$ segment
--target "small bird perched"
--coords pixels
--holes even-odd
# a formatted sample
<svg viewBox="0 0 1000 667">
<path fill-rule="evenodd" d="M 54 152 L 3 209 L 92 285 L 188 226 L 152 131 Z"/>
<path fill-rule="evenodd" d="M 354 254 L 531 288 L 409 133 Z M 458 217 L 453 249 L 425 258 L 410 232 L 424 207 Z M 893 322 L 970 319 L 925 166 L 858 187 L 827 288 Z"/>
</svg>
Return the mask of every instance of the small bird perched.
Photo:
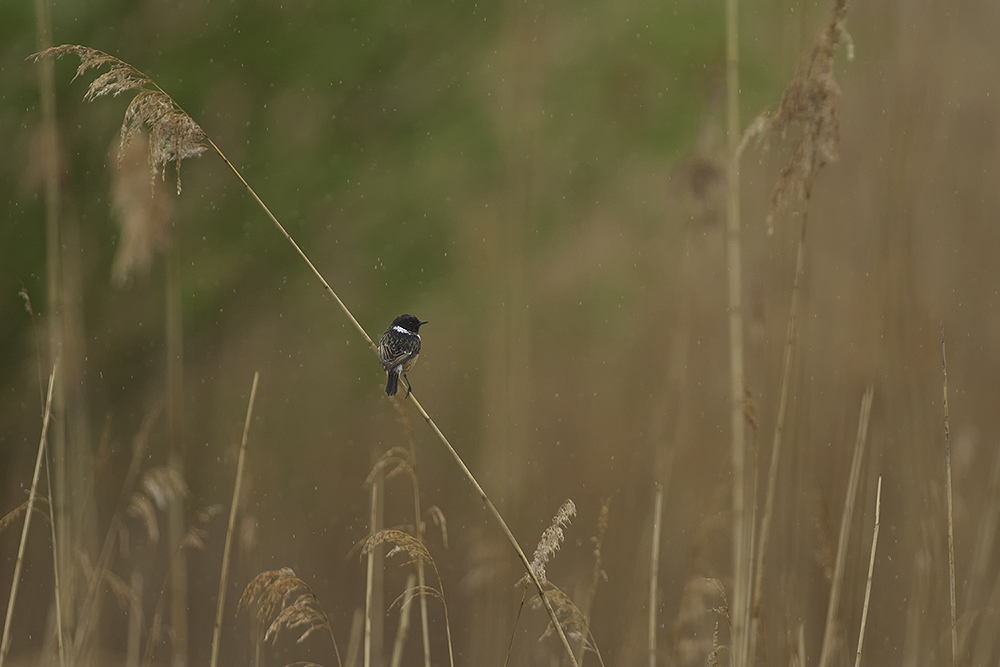
<svg viewBox="0 0 1000 667">
<path fill-rule="evenodd" d="M 399 377 L 402 374 L 406 380 L 408 389 L 407 398 L 410 393 L 409 381 L 405 374 L 414 366 L 421 348 L 421 340 L 418 332 L 421 325 L 428 323 L 408 314 L 404 314 L 397 317 L 381 336 L 379 340 L 378 353 L 384 370 L 387 374 L 386 394 L 391 397 L 397 393 Z"/>
</svg>

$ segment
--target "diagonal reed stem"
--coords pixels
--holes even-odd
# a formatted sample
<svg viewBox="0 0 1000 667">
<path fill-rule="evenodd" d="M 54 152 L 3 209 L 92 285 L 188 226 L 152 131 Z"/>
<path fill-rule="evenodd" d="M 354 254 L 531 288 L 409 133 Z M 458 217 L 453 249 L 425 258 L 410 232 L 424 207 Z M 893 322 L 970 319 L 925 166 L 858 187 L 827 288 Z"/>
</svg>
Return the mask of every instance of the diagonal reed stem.
<svg viewBox="0 0 1000 667">
<path fill-rule="evenodd" d="M 412 401 L 422 416 L 451 455 L 463 473 L 479 494 L 481 498 L 503 530 L 508 540 L 516 552 L 532 582 L 535 586 L 561 641 L 573 667 L 577 667 L 578 663 L 562 627 L 548 598 L 545 594 L 541 583 L 531 566 L 530 562 L 506 523 L 502 516 L 457 452 L 417 399 L 415 395 L 411 392 L 409 397 Z"/>
<path fill-rule="evenodd" d="M 412 392 L 408 395 L 422 416 L 451 455 L 463 473 L 479 494 L 499 524 L 536 587 L 573 667 L 577 667 L 577 661 L 563 629 L 528 559 L 500 513 L 452 445 L 417 399 Z M 272 213 L 237 169 L 210 138 L 206 136 L 206 140 L 219 156 L 230 168 L 247 190 L 317 278 L 372 349 L 377 353 L 377 346 L 350 310 L 333 289 L 301 248 Z"/>
<path fill-rule="evenodd" d="M 561 625 L 544 591 L 541 583 L 531 567 L 529 561 L 501 515 L 457 452 L 411 392 L 410 397 L 428 424 L 459 466 L 463 473 L 480 495 L 501 527 L 507 538 L 516 552 L 532 582 L 536 587 L 573 667 L 579 666 Z M 278 220 L 238 170 L 206 133 L 201 137 L 215 152 L 231 170 L 308 267 L 335 301 L 343 312 L 372 350 L 377 354 L 377 346 L 350 310 L 297 243 Z M 109 57 L 115 61 L 126 65 L 164 96 L 183 114 L 194 122 L 192 117 L 150 77 L 120 59 Z M 28 57 L 40 58 L 45 52 Z"/>
</svg>

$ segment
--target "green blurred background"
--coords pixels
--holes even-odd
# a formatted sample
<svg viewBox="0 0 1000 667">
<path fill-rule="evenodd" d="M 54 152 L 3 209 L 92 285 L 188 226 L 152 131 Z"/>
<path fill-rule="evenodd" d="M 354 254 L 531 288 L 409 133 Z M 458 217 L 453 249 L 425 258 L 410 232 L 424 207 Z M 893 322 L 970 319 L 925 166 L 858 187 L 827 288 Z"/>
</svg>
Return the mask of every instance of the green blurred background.
<svg viewBox="0 0 1000 667">
<path fill-rule="evenodd" d="M 610 498 L 610 520 L 591 628 L 608 665 L 646 663 L 647 572 L 655 483 L 665 484 L 657 649 L 662 664 L 705 664 L 721 599 L 699 577 L 731 583 L 728 346 L 725 255 L 724 6 L 695 0 L 592 2 L 95 2 L 52 5 L 53 44 L 81 44 L 112 53 L 148 74 L 192 116 L 239 169 L 374 338 L 402 311 L 424 318 L 422 359 L 410 376 L 422 403 L 458 449 L 529 552 L 561 503 L 571 497 L 580 511 L 548 575 L 570 595 L 589 587 L 598 509 Z M 959 610 L 966 658 L 996 664 L 1000 559 L 988 528 L 996 526 L 996 378 L 1000 369 L 1000 275 L 996 268 L 1000 5 L 988 1 L 877 2 L 852 7 L 848 21 L 858 58 L 837 57 L 834 70 L 843 90 L 841 160 L 819 174 L 811 208 L 804 303 L 763 609 L 762 664 L 787 665 L 802 632 L 809 663 L 817 659 L 860 399 L 866 384 L 876 386 L 870 449 L 848 554 L 840 659 L 853 661 L 879 473 L 884 477 L 882 524 L 866 646 L 867 664 L 940 664 L 950 655 L 939 327 L 948 336 Z M 114 514 L 141 426 L 167 396 L 167 301 L 179 294 L 183 357 L 182 446 L 185 526 L 207 505 L 229 503 L 251 378 L 261 372 L 222 641 L 224 666 L 250 659 L 250 632 L 234 608 L 243 587 L 260 570 L 290 566 L 322 600 L 344 654 L 355 610 L 365 605 L 365 564 L 350 550 L 369 533 L 369 469 L 389 447 L 409 445 L 398 414 L 382 392 L 385 377 L 365 343 L 225 165 L 212 153 L 184 163 L 181 196 L 168 169 L 151 259 L 123 285 L 112 274 L 124 237 L 112 198 L 123 98 L 82 102 L 91 74 L 70 83 L 77 62 L 69 57 L 54 66 L 59 145 L 66 441 L 75 453 L 80 530 L 73 549 L 94 559 Z M 25 501 L 40 430 L 39 386 L 49 364 L 44 181 L 38 68 L 24 58 L 38 49 L 35 7 L 10 1 L 0 8 L 0 170 L 0 512 Z M 415 433 L 422 504 L 442 509 L 449 543 L 432 527 L 427 541 L 442 574 L 459 665 L 501 664 L 518 614 L 520 566 L 479 499 L 416 413 L 407 407 Z M 763 223 L 787 146 L 775 139 L 744 154 L 742 174 L 745 327 L 750 438 L 763 484 L 772 438 L 800 216 L 788 214 L 770 237 Z M 827 4 L 784 0 L 742 4 L 740 62 L 742 124 L 774 104 L 831 8 Z M 153 658 L 178 665 L 208 663 L 225 526 L 225 511 L 207 524 L 206 548 L 188 553 L 186 650 L 159 642 Z M 13 655 L 34 661 L 46 641 L 52 586 L 50 543 L 41 520 L 33 528 L 14 625 Z M 152 540 L 127 555 L 116 550 L 110 569 L 124 580 L 138 567 L 146 575 L 145 622 L 154 612 L 172 549 Z M 517 624 L 512 664 L 551 664 L 559 652 L 537 610 Z M 126 660 L 128 616 L 107 594 L 95 644 L 110 661 Z M 413 524 L 410 482 L 398 476 L 386 486 L 384 525 Z M 333 662 L 328 644 L 315 638 L 275 649 L 268 663 Z M 171 437 L 162 414 L 154 420 L 141 470 L 167 464 Z M 0 594 L 7 600 L 19 530 L 0 534 Z M 387 562 L 383 608 L 401 592 L 406 570 Z M 445 664 L 442 616 L 431 604 L 434 664 Z M 122 168 L 145 192 L 149 178 L 141 157 Z M 413 617 L 406 664 L 419 664 L 419 622 Z M 17 292 L 24 286 L 38 316 L 34 327 Z M 385 643 L 390 646 L 399 613 L 386 614 Z M 142 524 L 126 516 L 135 543 Z"/>
</svg>

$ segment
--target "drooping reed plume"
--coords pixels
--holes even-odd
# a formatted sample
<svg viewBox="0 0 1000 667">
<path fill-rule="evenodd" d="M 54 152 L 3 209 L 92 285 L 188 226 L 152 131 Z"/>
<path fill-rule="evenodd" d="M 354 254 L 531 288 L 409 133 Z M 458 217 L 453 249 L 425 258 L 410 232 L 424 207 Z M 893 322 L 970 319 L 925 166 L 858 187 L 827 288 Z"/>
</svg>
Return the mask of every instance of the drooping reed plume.
<svg viewBox="0 0 1000 667">
<path fill-rule="evenodd" d="M 115 96 L 135 90 L 135 95 L 127 108 L 121 128 L 119 161 L 132 140 L 143 127 L 148 128 L 149 136 L 147 161 L 152 175 L 160 174 L 165 179 L 166 164 L 173 163 L 176 169 L 178 195 L 181 191 L 180 169 L 183 160 L 201 155 L 208 147 L 205 134 L 197 123 L 145 74 L 127 63 L 106 53 L 87 47 L 75 45 L 64 45 L 44 50 L 31 56 L 36 62 L 43 57 L 59 58 L 65 55 L 77 55 L 81 61 L 73 80 L 91 69 L 108 65 L 109 69 L 91 83 L 85 96 L 88 102 L 105 95 Z"/>
<path fill-rule="evenodd" d="M 265 571 L 259 574 L 247 585 L 237 607 L 237 614 L 245 611 L 249 614 L 254 631 L 255 650 L 264 644 L 275 645 L 278 639 L 288 635 L 300 644 L 317 631 L 326 630 L 333 644 L 337 664 L 341 665 L 339 651 L 327 615 L 316 596 L 307 584 L 295 574 L 291 567 L 278 570 Z"/>
<path fill-rule="evenodd" d="M 385 529 L 377 532 L 367 538 L 362 547 L 362 555 L 366 555 L 381 544 L 392 544 L 393 548 L 388 551 L 385 557 L 391 557 L 399 555 L 406 557 L 404 564 L 412 564 L 423 563 L 430 567 L 437 581 L 437 588 L 427 585 L 417 586 L 417 590 L 404 592 L 398 599 L 400 600 L 412 593 L 423 596 L 428 595 L 441 601 L 445 617 L 445 626 L 449 655 L 449 664 L 454 667 L 454 658 L 448 609 L 443 589 L 443 584 L 436 563 L 423 542 L 407 532 L 396 529 Z"/>
</svg>

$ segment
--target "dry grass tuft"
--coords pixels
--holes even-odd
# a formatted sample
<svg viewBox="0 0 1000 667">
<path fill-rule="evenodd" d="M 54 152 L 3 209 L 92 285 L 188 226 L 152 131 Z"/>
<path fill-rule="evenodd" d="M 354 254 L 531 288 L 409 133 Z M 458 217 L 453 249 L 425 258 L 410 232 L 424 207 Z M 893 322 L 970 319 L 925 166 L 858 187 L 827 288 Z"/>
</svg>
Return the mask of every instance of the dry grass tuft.
<svg viewBox="0 0 1000 667">
<path fill-rule="evenodd" d="M 588 634 L 586 621 L 582 612 L 565 593 L 558 588 L 547 590 L 545 594 L 556 613 L 557 618 L 565 633 L 572 639 L 586 643 Z M 540 641 L 556 634 L 551 620 L 540 638 Z M 532 602 L 533 608 L 540 609 L 542 605 L 540 599 L 536 596 Z"/>
<path fill-rule="evenodd" d="M 434 565 L 433 559 L 422 542 L 415 537 L 403 531 L 395 529 L 386 529 L 378 532 L 367 538 L 362 547 L 361 555 L 366 555 L 379 544 L 391 544 L 396 545 L 386 555 L 390 557 L 401 554 L 405 554 L 409 557 L 405 564 L 421 562 Z"/>
<path fill-rule="evenodd" d="M 245 610 L 251 615 L 257 635 L 263 643 L 270 642 L 273 646 L 285 632 L 296 636 L 295 643 L 301 643 L 317 630 L 324 629 L 333 637 L 328 618 L 315 595 L 304 581 L 297 577 L 290 568 L 262 572 L 248 584 L 238 604 L 237 613 Z"/>
<path fill-rule="evenodd" d="M 91 69 L 109 65 L 109 70 L 92 81 L 84 98 L 87 102 L 106 95 L 117 96 L 128 91 L 137 91 L 125 114 L 121 129 L 119 162 L 125 149 L 143 126 L 147 126 L 150 136 L 147 159 L 152 177 L 160 172 L 165 180 L 165 166 L 174 162 L 177 175 L 177 193 L 181 192 L 180 168 L 182 160 L 200 156 L 207 149 L 206 137 L 200 126 L 146 75 L 129 64 L 101 51 L 78 45 L 63 45 L 44 50 L 29 57 L 36 62 L 43 57 L 59 58 L 65 55 L 77 55 L 81 61 L 73 80 Z"/>
<path fill-rule="evenodd" d="M 777 110 L 772 114 L 765 112 L 757 116 L 747 128 L 736 154 L 737 160 L 750 140 L 756 137 L 777 137 L 784 139 L 792 132 L 798 132 L 799 136 L 787 165 L 782 169 L 774 189 L 771 206 L 767 219 L 769 231 L 773 229 L 773 219 L 788 207 L 789 202 L 807 200 L 816 174 L 823 165 L 837 161 L 839 154 L 839 106 L 841 90 L 834 76 L 834 53 L 841 43 L 846 44 L 848 60 L 853 59 L 853 42 L 845 27 L 849 0 L 836 0 L 830 21 L 817 33 L 812 49 L 801 58 L 797 66 L 795 75 L 783 93 Z"/>
<path fill-rule="evenodd" d="M 415 587 L 404 592 L 393 604 L 402 601 L 408 595 L 420 595 L 423 600 L 428 595 L 437 599 L 441 602 L 445 618 L 446 639 L 449 653 L 449 664 L 454 667 L 454 659 L 447 603 L 445 599 L 441 577 L 434 560 L 421 540 L 406 532 L 396 529 L 387 529 L 375 533 L 365 540 L 361 549 L 362 556 L 367 554 L 376 547 L 382 544 L 391 544 L 395 545 L 385 556 L 390 557 L 405 553 L 409 559 L 403 564 L 415 564 L 419 568 L 423 564 L 429 565 L 434 574 L 438 584 L 437 588 L 424 584 L 419 584 Z"/>
<path fill-rule="evenodd" d="M 564 538 L 563 527 L 569 524 L 576 513 L 576 507 L 571 499 L 567 499 L 559 509 L 548 528 L 544 531 L 537 545 L 530 565 L 533 573 L 543 585 L 547 583 L 546 572 L 546 565 L 559 549 Z M 530 581 L 526 574 L 518 581 L 517 586 L 525 585 Z"/>
<path fill-rule="evenodd" d="M 571 599 L 560 589 L 554 586 L 545 592 L 545 599 L 553 610 L 560 627 L 567 637 L 581 643 L 584 649 L 592 651 L 596 654 L 602 667 L 604 667 L 603 658 L 589 629 L 587 620 L 584 614 Z M 543 633 L 539 638 L 539 642 L 558 633 L 551 619 Z M 536 595 L 532 600 L 532 607 L 539 610 L 543 605 L 542 599 Z"/>
</svg>

